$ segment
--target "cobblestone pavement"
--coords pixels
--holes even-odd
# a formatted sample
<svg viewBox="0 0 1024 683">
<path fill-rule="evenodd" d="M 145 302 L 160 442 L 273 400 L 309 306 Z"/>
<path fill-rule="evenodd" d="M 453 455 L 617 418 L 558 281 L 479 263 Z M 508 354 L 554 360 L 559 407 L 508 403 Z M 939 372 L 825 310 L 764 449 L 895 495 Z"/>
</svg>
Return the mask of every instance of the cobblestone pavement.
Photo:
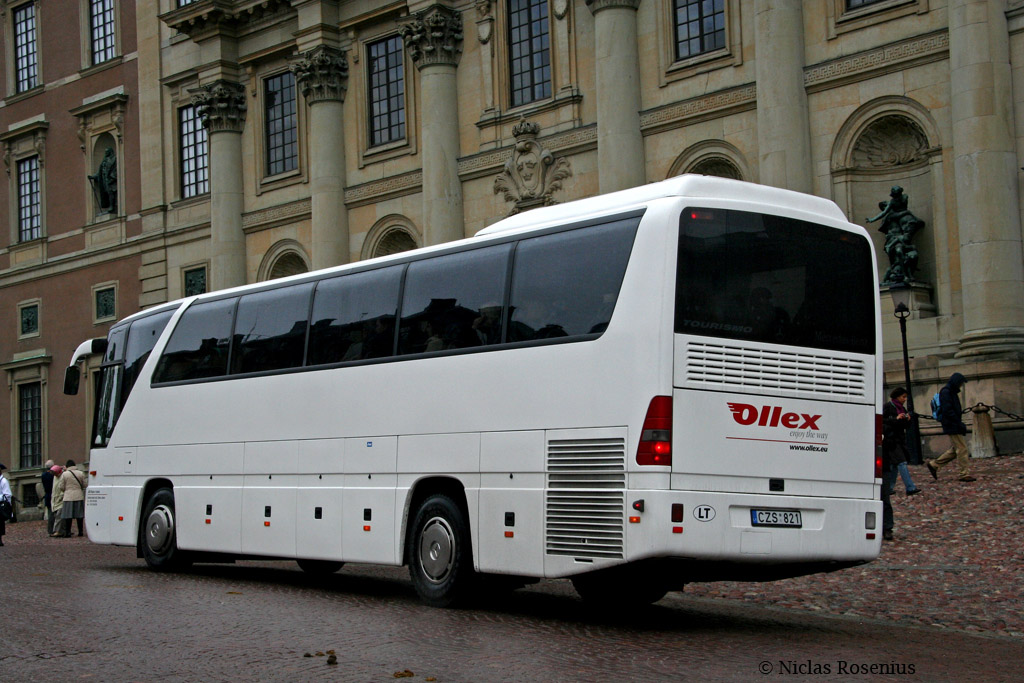
<svg viewBox="0 0 1024 683">
<path fill-rule="evenodd" d="M 971 473 L 979 480 L 970 484 L 957 481 L 955 463 L 941 469 L 935 482 L 923 465 L 911 468 L 912 479 L 923 493 L 906 497 L 900 480 L 892 497 L 895 520 L 895 541 L 884 543 L 881 558 L 871 564 L 831 574 L 816 575 L 763 584 L 721 582 L 687 587 L 687 595 L 733 600 L 748 604 L 764 604 L 816 612 L 877 619 L 899 624 L 937 626 L 943 629 L 1024 637 L 1024 454 L 971 461 Z"/>
<path fill-rule="evenodd" d="M 0 681 L 78 680 L 101 681 L 364 681 L 409 680 L 446 682 L 678 680 L 825 680 L 1024 681 L 1024 620 L 1021 602 L 1021 486 L 1024 481 L 1024 456 L 972 463 L 975 485 L 959 484 L 947 468 L 934 483 L 922 467 L 914 474 L 924 494 L 896 500 L 897 541 L 885 545 L 881 560 L 861 568 L 767 584 L 712 584 L 694 586 L 623 618 L 591 611 L 577 599 L 568 581 L 547 581 L 466 610 L 437 610 L 419 604 L 404 569 L 349 565 L 329 579 L 311 579 L 289 562 L 244 562 L 237 565 L 198 565 L 187 574 L 157 574 L 147 570 L 132 549 L 93 545 L 83 539 L 47 540 L 42 522 L 10 524 L 0 552 Z M 332 649 L 338 663 L 326 664 Z"/>
</svg>

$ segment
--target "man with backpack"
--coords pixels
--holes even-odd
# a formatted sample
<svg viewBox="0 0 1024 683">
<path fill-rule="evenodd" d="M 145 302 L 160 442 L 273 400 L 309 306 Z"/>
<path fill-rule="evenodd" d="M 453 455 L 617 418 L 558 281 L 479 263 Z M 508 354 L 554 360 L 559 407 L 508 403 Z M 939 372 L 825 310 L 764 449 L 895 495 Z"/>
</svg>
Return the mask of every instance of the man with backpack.
<svg viewBox="0 0 1024 683">
<path fill-rule="evenodd" d="M 965 438 L 968 429 L 962 420 L 963 413 L 959 397 L 959 391 L 966 381 L 962 374 L 954 373 L 938 395 L 937 413 L 942 425 L 943 433 L 949 435 L 951 443 L 950 448 L 935 459 L 926 461 L 926 465 L 933 479 L 937 479 L 938 470 L 956 458 L 960 482 L 973 482 L 977 479 L 969 474 L 969 453 Z"/>
</svg>

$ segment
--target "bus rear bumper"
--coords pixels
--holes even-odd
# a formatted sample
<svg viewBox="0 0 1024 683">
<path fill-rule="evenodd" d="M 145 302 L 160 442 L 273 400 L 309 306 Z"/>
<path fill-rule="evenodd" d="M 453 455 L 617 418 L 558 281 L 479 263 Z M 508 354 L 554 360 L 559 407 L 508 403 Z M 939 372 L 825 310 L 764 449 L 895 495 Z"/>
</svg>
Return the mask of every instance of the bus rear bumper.
<svg viewBox="0 0 1024 683">
<path fill-rule="evenodd" d="M 660 490 L 628 492 L 625 543 L 625 559 L 629 562 L 655 558 L 671 559 L 697 580 L 770 580 L 852 566 L 876 559 L 880 553 L 882 533 L 882 503 L 877 500 Z"/>
</svg>

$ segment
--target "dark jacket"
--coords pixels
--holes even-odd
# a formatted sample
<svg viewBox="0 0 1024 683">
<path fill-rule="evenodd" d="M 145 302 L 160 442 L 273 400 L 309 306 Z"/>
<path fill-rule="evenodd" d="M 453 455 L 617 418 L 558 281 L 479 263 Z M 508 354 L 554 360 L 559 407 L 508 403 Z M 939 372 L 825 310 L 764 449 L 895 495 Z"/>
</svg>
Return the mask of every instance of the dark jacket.
<svg viewBox="0 0 1024 683">
<path fill-rule="evenodd" d="M 959 373 L 954 373 L 947 384 L 940 391 L 940 418 L 944 434 L 952 434 L 967 435 L 967 429 L 962 419 L 963 412 L 959 396 L 959 391 L 966 381 L 963 375 Z"/>
<path fill-rule="evenodd" d="M 47 509 L 50 509 L 54 475 L 51 471 L 47 470 L 42 473 L 41 479 L 44 489 L 44 502 Z"/>
<path fill-rule="evenodd" d="M 882 444 L 883 458 L 883 465 L 887 468 L 896 466 L 908 460 L 908 455 L 906 443 L 906 431 L 910 424 L 910 420 L 898 418 L 899 412 L 891 399 L 883 405 L 883 440 Z"/>
</svg>

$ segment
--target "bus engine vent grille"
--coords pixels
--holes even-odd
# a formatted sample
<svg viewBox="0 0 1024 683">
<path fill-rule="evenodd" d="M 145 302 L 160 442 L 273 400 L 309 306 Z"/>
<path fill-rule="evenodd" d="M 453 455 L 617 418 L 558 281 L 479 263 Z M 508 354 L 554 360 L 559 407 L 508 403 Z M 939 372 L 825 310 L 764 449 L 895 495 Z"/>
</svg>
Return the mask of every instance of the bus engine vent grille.
<svg viewBox="0 0 1024 683">
<path fill-rule="evenodd" d="M 601 438 L 597 439 L 552 440 L 548 442 L 546 508 L 546 550 L 548 554 L 594 559 L 599 558 L 619 559 L 623 557 L 625 482 L 625 438 Z"/>
<path fill-rule="evenodd" d="M 685 377 L 687 384 L 699 384 L 718 388 L 761 391 L 784 391 L 806 393 L 852 399 L 866 399 L 868 390 L 865 361 L 822 354 L 787 352 L 687 341 Z"/>
</svg>

